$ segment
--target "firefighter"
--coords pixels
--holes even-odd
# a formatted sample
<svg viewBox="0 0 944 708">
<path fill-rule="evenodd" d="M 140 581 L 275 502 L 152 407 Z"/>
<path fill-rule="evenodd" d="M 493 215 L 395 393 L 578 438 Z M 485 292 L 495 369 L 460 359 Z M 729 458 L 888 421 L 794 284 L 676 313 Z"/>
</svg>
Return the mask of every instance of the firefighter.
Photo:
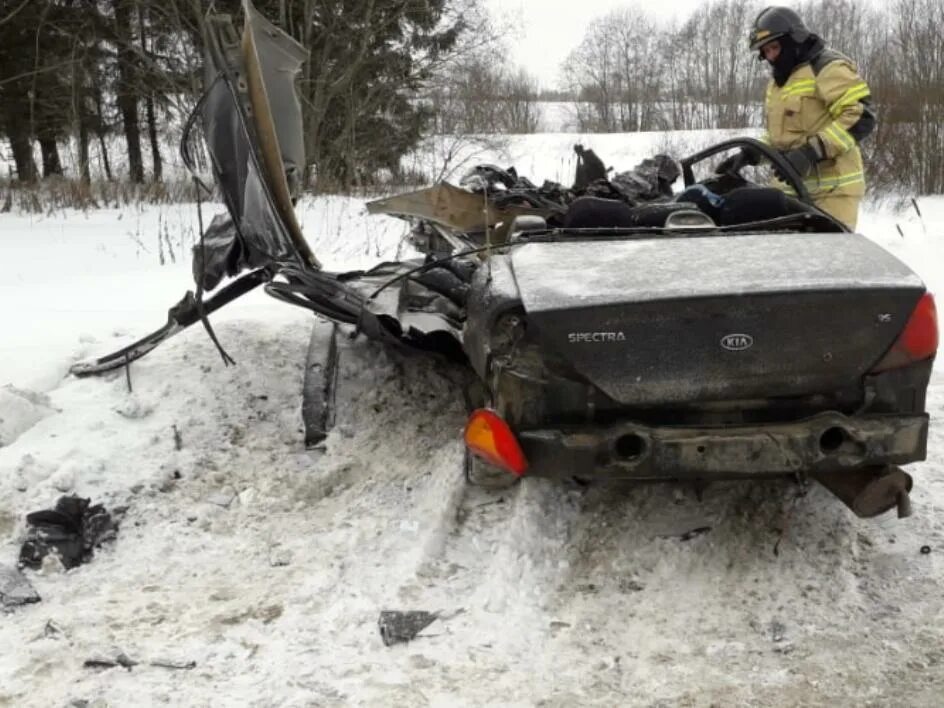
<svg viewBox="0 0 944 708">
<path fill-rule="evenodd" d="M 874 130 L 876 119 L 870 103 L 871 95 L 869 87 L 859 74 L 853 61 L 841 53 L 825 47 L 823 40 L 809 30 L 794 11 L 785 7 L 768 7 L 757 16 L 750 33 L 750 50 L 759 52 L 759 60 L 768 62 L 772 71 L 765 98 L 766 132 L 762 140 L 778 150 L 802 177 L 816 205 L 853 229 L 856 225 L 859 203 L 865 191 L 865 178 L 859 144 Z M 723 161 L 718 168 L 718 172 L 735 172 L 745 165 L 759 163 L 760 155 L 754 150 L 746 149 Z M 793 192 L 779 174 L 772 184 L 789 193 Z"/>
</svg>

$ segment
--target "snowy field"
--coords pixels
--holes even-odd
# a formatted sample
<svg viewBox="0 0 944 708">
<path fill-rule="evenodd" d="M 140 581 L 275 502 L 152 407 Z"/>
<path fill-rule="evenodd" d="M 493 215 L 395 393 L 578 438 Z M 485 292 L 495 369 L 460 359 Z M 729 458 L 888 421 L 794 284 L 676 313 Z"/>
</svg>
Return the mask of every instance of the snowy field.
<svg viewBox="0 0 944 708">
<path fill-rule="evenodd" d="M 226 368 L 202 329 L 196 325 L 131 367 L 131 393 L 123 372 L 79 381 L 66 373 L 74 360 L 112 350 L 163 323 L 166 311 L 191 285 L 188 252 L 195 238 L 196 210 L 191 204 L 151 208 L 31 215 L 0 214 L 0 320 L 0 564 L 14 565 L 26 528 L 23 516 L 73 492 L 126 511 L 117 539 L 77 569 L 26 572 L 43 601 L 0 616 L 0 706 L 325 706 L 329 705 L 692 706 L 941 706 L 944 685 L 944 374 L 936 370 L 928 396 L 932 422 L 928 461 L 908 467 L 915 480 L 913 517 L 860 520 L 820 487 L 797 500 L 795 487 L 772 482 L 713 485 L 699 502 L 689 487 L 610 484 L 577 489 L 531 479 L 502 494 L 466 487 L 462 478 L 460 370 L 439 362 L 389 352 L 360 339 L 342 346 L 338 420 L 323 450 L 305 451 L 299 407 L 312 316 L 255 292 L 212 317 L 218 336 L 239 366 Z M 401 252 L 402 222 L 365 215 L 360 201 L 325 196 L 305 201 L 298 212 L 312 248 L 330 270 L 362 267 Z M 913 267 L 937 294 L 944 293 L 944 196 L 900 212 L 876 207 L 863 212 L 859 229 Z M 496 161 L 536 180 L 571 178 L 574 134 L 518 137 Z M 410 644 L 384 647 L 376 623 L 381 610 L 438 610 L 444 614 Z M 582 136 L 618 170 L 635 165 L 661 136 Z M 143 664 L 129 670 L 84 668 L 84 660 L 122 653 Z M 191 670 L 148 666 L 147 662 L 196 662 Z"/>
</svg>

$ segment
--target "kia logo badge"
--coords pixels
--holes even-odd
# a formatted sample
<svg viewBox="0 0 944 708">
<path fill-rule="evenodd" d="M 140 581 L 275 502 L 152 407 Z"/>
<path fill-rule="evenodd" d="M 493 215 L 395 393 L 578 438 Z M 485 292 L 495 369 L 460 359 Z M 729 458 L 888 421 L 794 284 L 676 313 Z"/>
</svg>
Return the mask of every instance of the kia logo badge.
<svg viewBox="0 0 944 708">
<path fill-rule="evenodd" d="M 730 351 L 741 351 L 749 349 L 753 345 L 754 341 L 751 335 L 739 333 L 725 335 L 719 342 L 723 348 Z"/>
</svg>

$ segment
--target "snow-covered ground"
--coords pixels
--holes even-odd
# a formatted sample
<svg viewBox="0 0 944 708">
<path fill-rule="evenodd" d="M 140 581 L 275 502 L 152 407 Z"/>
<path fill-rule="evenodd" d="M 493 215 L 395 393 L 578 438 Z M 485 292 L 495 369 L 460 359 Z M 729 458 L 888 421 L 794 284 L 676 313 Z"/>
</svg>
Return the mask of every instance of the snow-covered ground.
<svg viewBox="0 0 944 708">
<path fill-rule="evenodd" d="M 226 368 L 200 327 L 193 327 L 132 366 L 132 392 L 123 372 L 80 381 L 65 373 L 75 359 L 111 350 L 162 323 L 166 310 L 191 285 L 187 252 L 195 237 L 196 209 L 182 206 L 0 218 L 0 320 L 0 564 L 13 564 L 25 532 L 24 515 L 71 491 L 127 510 L 116 541 L 98 551 L 91 563 L 67 572 L 27 572 L 43 601 L 0 617 L 0 706 L 62 706 L 81 699 L 98 706 L 531 705 L 723 705 L 940 706 L 944 690 L 944 375 L 936 371 L 928 394 L 932 423 L 928 462 L 912 465 L 914 517 L 862 521 L 819 487 L 797 501 L 794 488 L 778 483 L 717 484 L 699 502 L 688 487 L 613 484 L 574 489 L 533 478 L 502 494 L 466 487 L 461 476 L 462 372 L 438 361 L 391 352 L 359 339 L 342 345 L 338 420 L 323 450 L 304 450 L 299 409 L 305 355 L 313 319 L 256 291 L 213 317 L 216 332 L 239 366 Z M 396 220 L 366 216 L 357 200 L 318 197 L 301 205 L 300 219 L 317 255 L 332 269 L 361 267 L 397 255 L 404 226 Z M 921 211 L 866 210 L 861 230 L 912 266 L 935 292 L 944 293 L 944 197 L 920 199 Z M 569 179 L 574 135 L 520 137 L 495 160 L 534 178 Z M 433 610 L 445 613 L 412 643 L 384 647 L 376 624 L 380 610 Z M 621 170 L 645 156 L 656 136 L 584 136 L 583 140 Z M 130 669 L 84 669 L 84 660 L 120 651 L 139 661 L 194 661 L 190 671 L 142 665 Z M 683 541 L 685 531 L 710 529 Z"/>
</svg>

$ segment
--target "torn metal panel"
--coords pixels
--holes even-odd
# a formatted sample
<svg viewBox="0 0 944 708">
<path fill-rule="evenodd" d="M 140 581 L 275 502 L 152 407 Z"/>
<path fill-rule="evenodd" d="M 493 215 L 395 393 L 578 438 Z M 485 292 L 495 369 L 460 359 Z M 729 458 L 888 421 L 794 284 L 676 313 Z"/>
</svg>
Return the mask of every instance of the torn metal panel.
<svg viewBox="0 0 944 708">
<path fill-rule="evenodd" d="M 368 213 L 424 219 L 463 233 L 484 232 L 486 228 L 497 227 L 493 235 L 495 243 L 502 243 L 507 240 L 509 228 L 515 217 L 522 215 L 546 217 L 554 213 L 553 209 L 511 205 L 499 208 L 493 205 L 485 194 L 470 192 L 446 182 L 440 182 L 434 186 L 366 203 Z"/>
<path fill-rule="evenodd" d="M 243 0 L 245 19 L 244 30 L 241 44 L 253 119 L 265 170 L 265 176 L 276 208 L 297 248 L 310 262 L 313 257 L 303 236 L 294 211 L 294 202 L 300 189 L 305 160 L 302 113 L 299 99 L 295 90 L 295 81 L 309 53 L 304 47 L 282 30 L 264 18 L 253 6 L 250 0 Z"/>
<path fill-rule="evenodd" d="M 252 11 L 249 0 L 244 0 L 247 7 L 247 20 L 242 37 L 238 36 L 228 15 L 208 15 L 205 27 L 205 78 L 208 89 L 201 105 L 204 130 L 215 178 L 246 251 L 260 254 L 270 261 L 317 267 L 318 263 L 302 236 L 293 212 L 289 183 L 297 183 L 298 165 L 302 126 L 300 112 L 292 109 L 298 98 L 285 98 L 287 92 L 294 92 L 294 78 L 300 65 L 299 50 L 279 51 L 291 47 L 293 40 Z M 260 51 L 267 56 L 260 64 Z"/>
</svg>

